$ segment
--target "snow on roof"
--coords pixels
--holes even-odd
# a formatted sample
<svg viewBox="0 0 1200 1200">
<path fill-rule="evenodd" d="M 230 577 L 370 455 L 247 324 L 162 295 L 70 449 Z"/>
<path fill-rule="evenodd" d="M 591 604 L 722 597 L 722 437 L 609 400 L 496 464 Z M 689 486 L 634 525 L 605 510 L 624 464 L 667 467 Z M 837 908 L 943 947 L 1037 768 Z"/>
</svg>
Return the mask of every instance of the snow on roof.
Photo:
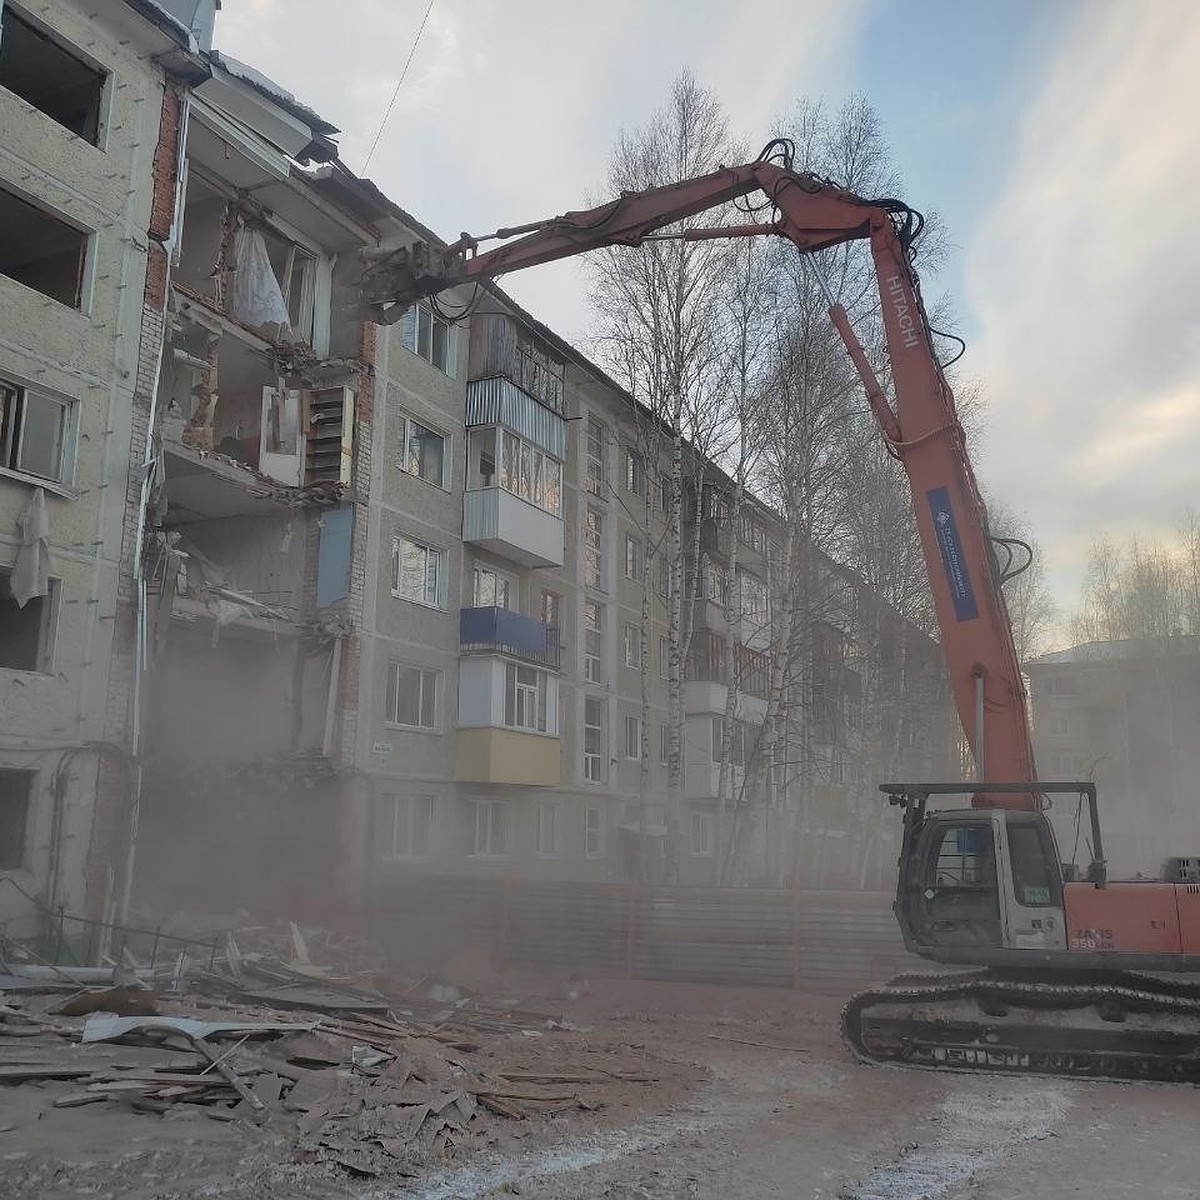
<svg viewBox="0 0 1200 1200">
<path fill-rule="evenodd" d="M 210 51 L 209 58 L 229 74 L 245 83 L 310 125 L 316 135 L 340 132 L 338 128 L 327 122 L 314 110 L 300 101 L 291 93 L 254 68 L 218 51 Z"/>
</svg>

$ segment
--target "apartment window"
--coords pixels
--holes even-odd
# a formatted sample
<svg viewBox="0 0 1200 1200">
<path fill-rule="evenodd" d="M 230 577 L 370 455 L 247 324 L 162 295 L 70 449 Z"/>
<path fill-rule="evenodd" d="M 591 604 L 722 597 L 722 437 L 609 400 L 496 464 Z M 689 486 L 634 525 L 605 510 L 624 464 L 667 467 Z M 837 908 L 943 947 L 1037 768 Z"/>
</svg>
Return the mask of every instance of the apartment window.
<svg viewBox="0 0 1200 1200">
<path fill-rule="evenodd" d="M 394 661 L 389 664 L 388 684 L 385 712 L 388 724 L 427 729 L 438 728 L 438 707 L 441 671 Z"/>
<path fill-rule="evenodd" d="M 11 91 L 77 136 L 94 145 L 98 144 L 101 105 L 106 75 L 98 69 L 82 61 L 52 38 L 21 18 L 10 8 L 4 8 L 0 16 L 0 85 Z"/>
<path fill-rule="evenodd" d="M 744 766 L 745 726 L 739 722 L 733 723 L 730 745 L 730 761 L 733 766 Z M 711 732 L 711 757 L 714 764 L 720 763 L 721 759 L 724 722 L 724 718 L 720 716 L 713 716 Z"/>
<path fill-rule="evenodd" d="M 729 521 L 729 502 L 727 497 L 721 492 L 715 488 L 710 488 L 705 490 L 703 498 L 703 514 L 705 518 L 716 521 L 719 525 Z"/>
<path fill-rule="evenodd" d="M 499 430 L 501 456 L 499 477 L 501 488 L 556 516 L 562 516 L 562 462 L 508 430 Z"/>
<path fill-rule="evenodd" d="M 670 640 L 666 637 L 660 637 L 658 640 L 658 659 L 659 675 L 661 679 L 666 680 L 670 679 Z"/>
<path fill-rule="evenodd" d="M 588 587 L 602 591 L 604 574 L 603 544 L 604 524 L 603 514 L 590 506 L 586 512 L 584 536 L 585 580 Z"/>
<path fill-rule="evenodd" d="M 661 509 L 664 513 L 668 513 L 672 511 L 672 507 L 674 494 L 673 483 L 671 476 L 663 476 L 660 478 L 659 491 L 659 500 Z"/>
<path fill-rule="evenodd" d="M 724 604 L 728 585 L 728 577 L 725 568 L 715 563 L 706 563 L 702 570 L 702 584 L 706 598 L 713 603 Z"/>
<path fill-rule="evenodd" d="M 505 726 L 541 732 L 547 732 L 547 699 L 548 687 L 546 671 L 508 661 L 506 666 Z"/>
<path fill-rule="evenodd" d="M 605 494 L 604 452 L 607 435 L 607 426 L 595 417 L 589 416 L 587 426 L 586 474 L 585 489 L 591 495 L 603 498 Z"/>
<path fill-rule="evenodd" d="M 748 572 L 741 572 L 739 576 L 742 612 L 743 619 L 761 626 L 766 624 L 769 618 L 769 600 L 767 586 L 763 580 Z"/>
<path fill-rule="evenodd" d="M 543 801 L 538 808 L 537 853 L 542 856 L 557 856 L 560 852 L 560 804 Z"/>
<path fill-rule="evenodd" d="M 430 606 L 439 607 L 443 606 L 444 554 L 441 550 L 404 537 L 397 537 L 393 544 L 393 571 L 392 592 L 394 596 Z"/>
<path fill-rule="evenodd" d="M 506 854 L 508 849 L 508 815 L 506 801 L 467 801 L 465 808 L 464 832 L 465 836 L 465 853 L 469 856 L 484 856 L 497 857 Z"/>
<path fill-rule="evenodd" d="M 625 478 L 626 489 L 640 497 L 645 495 L 646 482 L 645 461 L 642 455 L 637 451 L 626 448 L 624 452 Z"/>
<path fill-rule="evenodd" d="M 542 589 L 540 597 L 540 606 L 539 611 L 541 622 L 555 631 L 561 630 L 561 596 L 553 591 Z"/>
<path fill-rule="evenodd" d="M 740 534 L 741 540 L 747 547 L 760 552 L 765 552 L 766 546 L 766 528 L 747 513 L 742 513 L 740 521 Z"/>
<path fill-rule="evenodd" d="M 591 782 L 603 782 L 605 775 L 605 703 L 602 699 L 587 697 L 584 704 L 584 779 Z"/>
<path fill-rule="evenodd" d="M 1070 716 L 1065 714 L 1052 717 L 1050 722 L 1051 732 L 1057 735 L 1070 735 L 1073 731 L 1073 723 Z"/>
<path fill-rule="evenodd" d="M 0 870 L 11 870 L 21 868 L 25 862 L 26 835 L 31 794 L 35 771 L 0 770 Z"/>
<path fill-rule="evenodd" d="M 625 537 L 625 574 L 628 579 L 639 581 L 643 580 L 645 569 L 645 560 L 643 542 L 638 538 L 628 534 Z"/>
<path fill-rule="evenodd" d="M 670 595 L 671 580 L 672 576 L 671 565 L 667 558 L 663 557 L 659 559 L 658 582 L 658 593 L 661 598 L 668 599 Z"/>
<path fill-rule="evenodd" d="M 483 564 L 476 564 L 473 571 L 473 606 L 478 607 L 495 607 L 515 610 L 518 606 L 518 588 L 516 580 L 502 572 Z"/>
<path fill-rule="evenodd" d="M 660 763 L 663 765 L 668 765 L 670 760 L 670 726 L 668 722 L 660 723 Z"/>
<path fill-rule="evenodd" d="M 597 858 L 603 853 L 603 835 L 602 812 L 599 808 L 586 808 L 584 815 L 584 854 L 586 858 Z"/>
<path fill-rule="evenodd" d="M 389 858 L 420 858 L 429 856 L 434 821 L 436 798 L 432 795 L 410 796 L 385 795 L 381 799 L 381 807 L 379 836 L 383 856 Z"/>
<path fill-rule="evenodd" d="M 404 417 L 404 442 L 400 464 L 401 469 L 441 488 L 445 488 L 448 462 L 446 438 L 411 418 Z"/>
<path fill-rule="evenodd" d="M 428 303 L 422 302 L 409 308 L 400 322 L 402 343 L 406 348 L 424 359 L 447 375 L 454 376 L 452 327 L 444 320 L 435 314 Z"/>
<path fill-rule="evenodd" d="M 65 483 L 70 481 L 73 436 L 76 410 L 72 403 L 0 379 L 0 444 L 3 465 L 10 470 L 44 479 Z"/>
<path fill-rule="evenodd" d="M 48 673 L 52 670 L 54 625 L 57 609 L 59 580 L 50 580 L 49 595 L 30 598 L 22 609 L 11 592 L 10 570 L 0 569 L 0 668 L 21 671 Z"/>
<path fill-rule="evenodd" d="M 603 681 L 603 638 L 604 608 L 598 603 L 591 600 L 584 600 L 584 677 L 586 682 L 599 683 Z"/>
<path fill-rule="evenodd" d="M 692 813 L 690 821 L 690 852 L 693 857 L 710 857 L 714 854 L 713 820 L 712 814 L 706 813 Z"/>
<path fill-rule="evenodd" d="M 625 666 L 634 669 L 640 669 L 642 664 L 642 648 L 640 627 L 627 622 L 623 627 L 622 636 Z"/>
<path fill-rule="evenodd" d="M 79 309 L 82 305 L 82 285 L 89 234 L 9 192 L 0 189 L 0 273 L 62 304 Z"/>
<path fill-rule="evenodd" d="M 632 760 L 640 760 L 642 756 L 642 721 L 639 715 L 627 714 L 625 718 L 625 758 Z"/>
</svg>

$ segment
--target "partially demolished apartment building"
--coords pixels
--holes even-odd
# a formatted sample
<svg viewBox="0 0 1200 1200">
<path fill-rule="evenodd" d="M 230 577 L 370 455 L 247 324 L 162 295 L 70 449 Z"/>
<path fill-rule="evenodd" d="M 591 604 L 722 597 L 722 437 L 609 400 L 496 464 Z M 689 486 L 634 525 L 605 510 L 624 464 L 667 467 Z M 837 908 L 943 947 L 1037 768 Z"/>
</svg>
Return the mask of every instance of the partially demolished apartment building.
<svg viewBox="0 0 1200 1200">
<path fill-rule="evenodd" d="M 733 816 L 717 791 L 731 644 L 738 676 L 733 794 L 764 716 L 767 655 L 775 630 L 777 523 L 766 507 L 747 500 L 736 530 L 724 511 L 729 481 L 715 466 L 703 473 L 701 557 L 690 570 L 696 627 L 687 664 L 682 800 L 667 802 L 669 648 L 653 522 L 662 520 L 660 468 L 642 450 L 636 406 L 594 365 L 491 286 L 466 320 L 447 319 L 469 296 L 415 306 L 389 326 L 364 320 L 360 277 L 389 248 L 434 235 L 338 161 L 332 126 L 263 76 L 210 49 L 215 4 L 53 0 L 34 11 L 4 1 L 0 61 L 0 362 L 4 460 L 0 465 L 0 920 L 55 909 L 108 918 L 128 910 L 226 913 L 238 907 L 317 917 L 373 898 L 386 905 L 389 879 L 414 872 L 716 883 Z M 934 645 L 867 596 L 821 634 L 819 721 L 806 722 L 778 810 L 749 840 L 761 850 L 803 833 L 807 857 L 793 862 L 811 884 L 875 883 L 850 845 L 856 804 L 876 806 L 854 689 L 877 667 L 853 623 L 895 627 L 886 652 L 924 680 L 940 677 Z M 915 774 L 937 774 L 952 724 L 943 688 L 907 688 L 894 743 Z M 743 612 L 729 628 L 725 560 L 736 536 Z M 838 589 L 864 597 L 862 586 L 826 563 Z M 642 622 L 643 580 L 653 579 L 650 621 Z M 779 862 L 746 875 L 779 879 Z"/>
<path fill-rule="evenodd" d="M 44 0 L 36 6 L 0 5 L 0 470 L 0 919 L 26 921 L 38 905 L 99 914 L 118 907 L 134 773 L 128 720 L 134 651 L 129 589 L 138 509 L 127 501 L 144 433 L 145 372 L 156 354 L 162 295 L 155 282 L 172 224 L 171 199 L 163 205 L 156 181 L 174 175 L 176 97 L 209 74 L 190 32 L 155 6 L 101 0 L 87 6 Z"/>
</svg>

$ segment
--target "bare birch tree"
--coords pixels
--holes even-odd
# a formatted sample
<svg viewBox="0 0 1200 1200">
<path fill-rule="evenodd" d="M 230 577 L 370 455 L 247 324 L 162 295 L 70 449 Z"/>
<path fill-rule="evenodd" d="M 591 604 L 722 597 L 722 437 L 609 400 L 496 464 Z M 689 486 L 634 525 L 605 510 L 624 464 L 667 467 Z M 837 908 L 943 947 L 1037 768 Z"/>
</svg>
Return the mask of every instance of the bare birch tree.
<svg viewBox="0 0 1200 1200">
<path fill-rule="evenodd" d="M 670 713 L 669 763 L 670 816 L 678 829 L 682 811 L 683 765 L 683 683 L 697 589 L 688 590 L 688 563 L 698 563 L 706 465 L 721 452 L 725 419 L 721 391 L 724 379 L 722 302 L 731 250 L 721 241 L 684 242 L 667 238 L 651 241 L 636 250 L 608 248 L 589 258 L 590 298 L 599 325 L 594 352 L 647 410 L 652 436 L 647 438 L 647 462 L 657 465 L 662 456 L 670 462 L 661 495 L 668 505 L 663 553 L 667 562 Z M 719 101 L 686 71 L 673 83 L 670 100 L 644 127 L 621 135 L 611 154 L 606 193 L 650 189 L 706 173 L 732 157 L 725 116 Z M 663 232 L 668 234 L 721 219 L 711 212 Z M 691 546 L 684 546 L 684 529 L 691 531 Z"/>
</svg>

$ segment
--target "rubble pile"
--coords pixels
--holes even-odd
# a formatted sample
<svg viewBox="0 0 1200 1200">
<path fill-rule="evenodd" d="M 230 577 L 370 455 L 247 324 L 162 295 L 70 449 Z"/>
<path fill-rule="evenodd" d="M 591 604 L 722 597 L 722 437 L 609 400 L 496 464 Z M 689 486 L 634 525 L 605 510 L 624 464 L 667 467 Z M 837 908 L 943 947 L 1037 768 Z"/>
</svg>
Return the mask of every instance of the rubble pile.
<svg viewBox="0 0 1200 1200">
<path fill-rule="evenodd" d="M 24 961 L 11 949 L 0 963 L 0 1086 L 45 1089 L 48 1109 L 71 1109 L 94 1105 L 159 1116 L 185 1109 L 282 1139 L 296 1163 L 325 1163 L 359 1179 L 413 1176 L 432 1161 L 455 1156 L 463 1148 L 496 1144 L 498 1129 L 600 1111 L 630 1086 L 657 1083 L 656 1074 L 591 1053 L 580 1030 L 555 1013 L 512 1002 L 486 1001 L 461 986 L 433 977 L 388 977 L 386 989 L 375 986 L 386 974 L 357 947 L 334 967 L 312 961 L 334 946 L 292 927 L 245 938 L 224 937 L 224 952 L 201 964 L 178 961 L 160 969 L 142 966 L 127 953 L 112 967 L 82 968 Z M 547 1043 L 558 1037 L 570 1042 L 547 1056 Z"/>
</svg>

